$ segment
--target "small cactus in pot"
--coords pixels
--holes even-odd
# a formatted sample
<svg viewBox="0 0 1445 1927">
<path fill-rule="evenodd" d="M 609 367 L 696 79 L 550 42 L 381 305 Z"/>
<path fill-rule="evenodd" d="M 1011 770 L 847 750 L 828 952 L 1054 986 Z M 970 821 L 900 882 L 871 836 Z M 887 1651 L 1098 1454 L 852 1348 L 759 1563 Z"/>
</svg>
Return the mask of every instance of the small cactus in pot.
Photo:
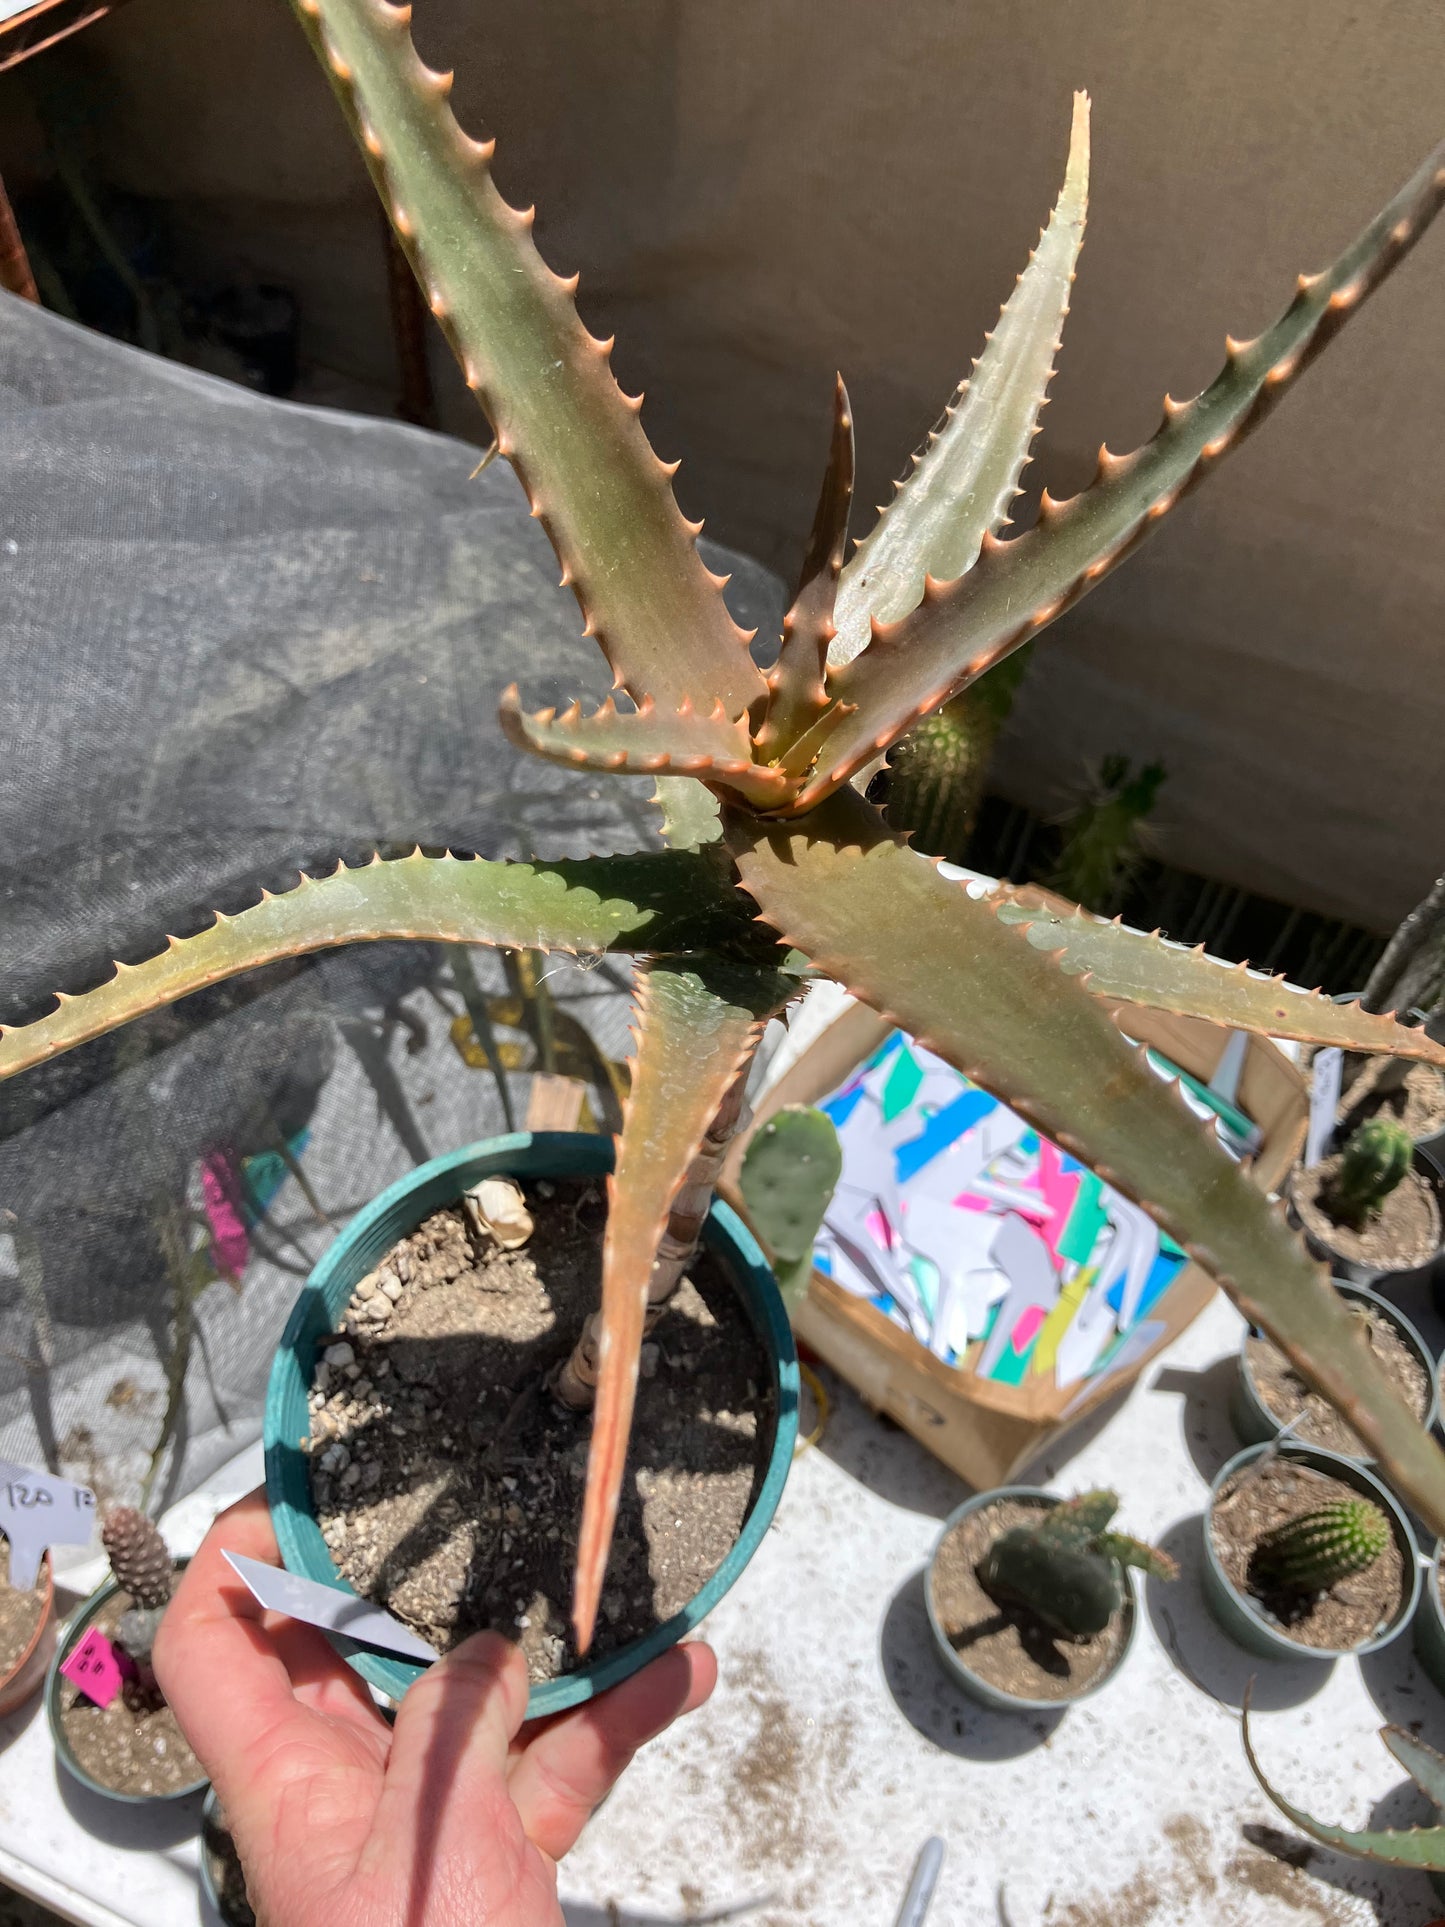
<svg viewBox="0 0 1445 1927">
<path fill-rule="evenodd" d="M 1038 1524 L 1016 1526 L 999 1536 L 978 1570 L 981 1584 L 1000 1603 L 1028 1611 L 1061 1638 L 1080 1640 L 1102 1632 L 1124 1604 L 1124 1570 L 1131 1567 L 1168 1581 L 1177 1575 L 1177 1565 L 1166 1553 L 1128 1536 L 1106 1530 L 1119 1505 L 1117 1493 L 1096 1489 L 1066 1501 L 1042 1516 Z"/>
<path fill-rule="evenodd" d="M 1414 1145 L 1411 1135 L 1397 1119 L 1378 1115 L 1362 1124 L 1348 1140 L 1327 1190 L 1319 1200 L 1336 1223 L 1358 1230 L 1379 1216 L 1386 1198 L 1397 1188 L 1411 1167 Z"/>
<path fill-rule="evenodd" d="M 1362 1495 L 1330 1501 L 1279 1526 L 1262 1538 L 1253 1555 L 1252 1575 L 1262 1591 L 1309 1597 L 1323 1592 L 1347 1578 L 1371 1568 L 1386 1550 L 1392 1531 L 1383 1510 Z"/>
<path fill-rule="evenodd" d="M 154 1693 L 157 1689 L 152 1660 L 155 1639 L 172 1594 L 174 1579 L 174 1560 L 155 1522 L 138 1509 L 122 1505 L 109 1508 L 101 1523 L 101 1534 L 115 1580 L 133 1602 L 119 1620 L 114 1642 L 135 1665 L 139 1690 Z"/>
</svg>

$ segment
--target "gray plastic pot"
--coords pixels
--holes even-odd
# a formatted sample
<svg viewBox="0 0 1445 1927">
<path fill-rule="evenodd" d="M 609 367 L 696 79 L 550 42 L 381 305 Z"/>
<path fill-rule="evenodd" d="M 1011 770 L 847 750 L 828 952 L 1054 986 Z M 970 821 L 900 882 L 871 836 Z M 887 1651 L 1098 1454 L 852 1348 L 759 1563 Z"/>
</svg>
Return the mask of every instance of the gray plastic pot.
<svg viewBox="0 0 1445 1927">
<path fill-rule="evenodd" d="M 1239 1453 L 1224 1466 L 1214 1480 L 1202 1522 L 1204 1555 L 1201 1571 L 1205 1599 L 1213 1617 L 1227 1635 L 1245 1650 L 1265 1658 L 1326 1661 L 1377 1651 L 1400 1636 L 1416 1611 L 1421 1581 L 1419 1553 L 1407 1515 L 1388 1488 L 1361 1462 L 1319 1448 L 1288 1443 L 1280 1445 L 1254 1445 Z M 1404 1596 L 1391 1624 L 1373 1637 L 1350 1648 L 1333 1649 L 1311 1646 L 1295 1639 L 1252 1598 L 1237 1590 L 1224 1571 L 1213 1544 L 1212 1522 L 1215 1503 L 1227 1483 L 1268 1452 L 1277 1452 L 1282 1461 L 1302 1465 L 1335 1479 L 1378 1504 L 1389 1519 L 1401 1552 L 1405 1577 Z"/>
<path fill-rule="evenodd" d="M 973 1671 L 952 1644 L 938 1616 L 933 1598 L 933 1572 L 939 1549 L 954 1527 L 974 1512 L 1004 1501 L 1023 1501 L 1051 1509 L 1060 1503 L 1058 1496 L 1039 1488 L 1018 1485 L 992 1489 L 975 1495 L 947 1516 L 929 1561 L 924 1584 L 926 1611 L 940 1665 L 953 1683 L 976 1701 L 993 1709 L 1008 1712 L 1060 1712 L 1068 1706 L 1095 1693 L 1115 1677 L 1133 1649 L 1138 1619 L 1136 1586 L 1133 1571 L 1124 1572 L 1126 1595 L 1122 1611 L 1126 1621 L 1124 1642 L 1113 1665 L 1090 1684 L 1063 1698 L 1047 1699 L 1018 1696 L 1003 1691 Z"/>
<path fill-rule="evenodd" d="M 1395 1268 L 1376 1266 L 1349 1257 L 1335 1246 L 1327 1236 L 1305 1226 L 1294 1206 L 1291 1178 L 1285 1190 L 1291 1222 L 1300 1232 L 1310 1250 L 1329 1264 L 1336 1281 L 1367 1285 L 1386 1280 L 1395 1286 L 1407 1280 L 1430 1280 L 1435 1273 L 1442 1247 L 1417 1263 L 1408 1263 Z M 1411 1164 L 1414 1171 L 1425 1178 L 1433 1191 L 1443 1227 L 1445 1223 L 1445 1176 L 1438 1158 L 1417 1142 Z"/>
<path fill-rule="evenodd" d="M 164 1804 L 192 1796 L 210 1784 L 204 1776 L 169 1793 L 151 1794 L 125 1792 L 96 1781 L 76 1758 L 65 1735 L 60 1715 L 61 1665 L 80 1640 L 98 1613 L 121 1588 L 113 1578 L 92 1594 L 76 1609 L 61 1631 L 45 1682 L 45 1710 L 57 1756 L 70 1774 L 91 1791 L 108 1800 L 130 1805 Z"/>
<path fill-rule="evenodd" d="M 198 1865 L 201 1885 L 212 1910 L 225 1927 L 255 1927 L 255 1914 L 249 1910 L 243 1915 L 224 1906 L 212 1874 L 207 1846 L 209 1830 L 225 1831 L 221 1807 L 216 1791 L 212 1787 L 207 1793 L 202 1809 L 200 1837 L 198 1844 Z"/>
<path fill-rule="evenodd" d="M 1265 1443 L 1278 1436 L 1283 1426 L 1260 1396 L 1249 1359 L 1248 1343 L 1255 1330 L 1249 1330 L 1241 1337 L 1238 1376 L 1231 1396 L 1230 1413 L 1236 1433 L 1244 1445 Z M 1419 1332 L 1397 1306 L 1365 1286 L 1337 1278 L 1332 1281 L 1342 1297 L 1367 1304 L 1386 1316 L 1396 1327 L 1425 1368 L 1430 1394 L 1427 1411 L 1421 1422 L 1429 1430 L 1439 1416 L 1439 1375 L 1437 1365 Z M 1371 1465 L 1375 1463 L 1369 1456 L 1359 1455 L 1361 1464 Z"/>
</svg>

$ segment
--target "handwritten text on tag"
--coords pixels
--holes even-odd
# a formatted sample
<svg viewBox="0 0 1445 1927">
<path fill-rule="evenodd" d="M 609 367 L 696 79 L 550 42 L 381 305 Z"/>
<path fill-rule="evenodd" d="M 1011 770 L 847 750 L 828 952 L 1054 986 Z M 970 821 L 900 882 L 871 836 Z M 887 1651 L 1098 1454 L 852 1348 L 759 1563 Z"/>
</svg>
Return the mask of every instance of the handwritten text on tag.
<svg viewBox="0 0 1445 1927">
<path fill-rule="evenodd" d="M 1335 1126 L 1335 1116 L 1340 1095 L 1343 1052 L 1338 1046 L 1318 1050 L 1311 1063 L 1311 1096 L 1305 1155 L 1306 1169 L 1313 1169 L 1327 1153 Z"/>
<path fill-rule="evenodd" d="M 41 1557 L 48 1548 L 58 1545 L 86 1545 L 91 1539 L 96 1507 L 95 1495 L 87 1488 L 71 1481 L 0 1459 L 0 1527 L 10 1544 L 10 1584 L 18 1590 L 28 1590 L 37 1582 Z"/>
<path fill-rule="evenodd" d="M 91 1627 L 79 1643 L 62 1662 L 59 1670 L 95 1704 L 103 1709 L 109 1706 L 121 1690 L 126 1678 L 135 1673 L 134 1662 L 96 1627 Z"/>
</svg>

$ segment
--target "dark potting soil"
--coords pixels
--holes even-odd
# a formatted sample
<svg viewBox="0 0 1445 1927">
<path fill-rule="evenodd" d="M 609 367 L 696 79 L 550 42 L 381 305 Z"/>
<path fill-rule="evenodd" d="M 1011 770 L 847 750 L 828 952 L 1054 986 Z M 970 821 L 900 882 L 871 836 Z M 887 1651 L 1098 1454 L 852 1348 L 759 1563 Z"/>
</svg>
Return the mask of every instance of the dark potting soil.
<svg viewBox="0 0 1445 1927">
<path fill-rule="evenodd" d="M 994 1541 L 1013 1526 L 1037 1521 L 1042 1505 L 1010 1498 L 969 1513 L 940 1543 L 929 1578 L 935 1615 L 963 1663 L 996 1689 L 1026 1699 L 1067 1701 L 1097 1681 L 1116 1664 L 1126 1645 L 1128 1610 L 1121 1610 L 1103 1632 L 1078 1642 L 1060 1637 L 1025 1609 L 996 1602 L 981 1585 L 976 1570 Z"/>
<path fill-rule="evenodd" d="M 27 1591 L 17 1591 L 9 1585 L 9 1543 L 0 1535 L 0 1683 L 7 1679 L 32 1641 L 44 1615 L 46 1598 L 45 1572 L 43 1566 L 39 1585 Z"/>
<path fill-rule="evenodd" d="M 1246 1340 L 1246 1353 L 1255 1388 L 1262 1402 L 1282 1425 L 1293 1425 L 1291 1438 L 1351 1457 L 1369 1457 L 1368 1450 L 1355 1432 L 1329 1402 L 1305 1383 L 1282 1352 L 1268 1339 L 1252 1333 Z M 1416 1417 L 1423 1420 L 1430 1403 L 1430 1379 L 1424 1363 L 1390 1317 L 1358 1301 L 1352 1301 L 1371 1351 Z"/>
<path fill-rule="evenodd" d="M 243 1870 L 222 1809 L 217 1808 L 205 1815 L 202 1830 L 202 1851 L 206 1854 L 207 1868 L 219 1905 L 218 1910 L 227 1927 L 255 1927 L 256 1917 L 248 1898 Z"/>
<path fill-rule="evenodd" d="M 1417 1141 L 1445 1128 L 1445 1076 L 1435 1065 L 1411 1063 L 1398 1085 L 1391 1075 L 1386 1093 L 1378 1091 L 1379 1082 L 1398 1061 L 1384 1056 L 1369 1059 L 1343 1095 L 1337 1110 L 1336 1140 L 1343 1142 L 1359 1125 L 1377 1114 L 1397 1118 Z"/>
<path fill-rule="evenodd" d="M 159 1694 L 128 1684 L 106 1709 L 98 1707 L 66 1679 L 59 1682 L 61 1728 L 77 1762 L 95 1781 L 118 1792 L 164 1796 L 205 1780 L 205 1772 L 182 1733 L 172 1710 Z M 114 1639 L 121 1616 L 133 1603 L 128 1593 L 114 1593 L 88 1623 Z"/>
<path fill-rule="evenodd" d="M 605 1201 L 599 1181 L 524 1184 L 536 1228 L 524 1247 L 505 1252 L 487 1234 L 473 1235 L 459 1207 L 440 1210 L 391 1251 L 350 1300 L 342 1342 L 323 1349 L 311 1398 L 311 1484 L 320 1526 L 337 1567 L 356 1590 L 392 1612 L 442 1652 L 478 1629 L 494 1628 L 521 1644 L 533 1681 L 556 1677 L 575 1663 L 570 1606 L 591 1419 L 559 1408 L 546 1386 L 598 1304 Z M 724 1274 L 704 1252 L 669 1303 L 645 1347 L 625 1483 L 593 1649 L 599 1657 L 627 1644 L 679 1611 L 714 1573 L 739 1535 L 767 1463 L 775 1422 L 768 1362 Z"/>
<path fill-rule="evenodd" d="M 1258 1589 L 1252 1578 L 1253 1558 L 1260 1539 L 1273 1528 L 1335 1499 L 1360 1497 L 1355 1488 L 1310 1468 L 1277 1457 L 1246 1467 L 1214 1501 L 1210 1529 L 1214 1548 L 1230 1584 L 1263 1607 L 1293 1641 L 1314 1648 L 1348 1650 L 1372 1638 L 1394 1619 L 1405 1595 L 1405 1568 L 1401 1548 L 1393 1532 L 1384 1551 L 1371 1567 L 1314 1596 L 1286 1595 Z"/>
<path fill-rule="evenodd" d="M 1440 1211 L 1433 1184 L 1419 1171 L 1412 1169 L 1385 1199 L 1379 1215 L 1359 1231 L 1334 1223 L 1325 1208 L 1330 1181 L 1339 1164 L 1339 1152 L 1309 1170 L 1297 1166 L 1291 1180 L 1290 1197 L 1302 1225 L 1321 1245 L 1354 1262 L 1385 1271 L 1412 1269 L 1428 1262 L 1440 1247 L 1442 1231 Z"/>
</svg>

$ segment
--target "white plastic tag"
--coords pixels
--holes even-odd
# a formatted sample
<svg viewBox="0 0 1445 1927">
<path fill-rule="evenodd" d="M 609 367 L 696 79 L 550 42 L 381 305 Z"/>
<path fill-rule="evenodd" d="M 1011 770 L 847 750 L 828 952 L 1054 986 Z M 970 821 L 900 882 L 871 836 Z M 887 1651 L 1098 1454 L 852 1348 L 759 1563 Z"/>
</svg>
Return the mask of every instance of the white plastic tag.
<svg viewBox="0 0 1445 1927">
<path fill-rule="evenodd" d="M 1316 1052 L 1311 1065 L 1311 1095 L 1304 1164 L 1308 1170 L 1314 1168 L 1327 1153 L 1334 1130 L 1341 1085 L 1343 1050 L 1338 1047 L 1329 1047 Z"/>
<path fill-rule="evenodd" d="M 383 1648 L 417 1661 L 430 1662 L 439 1657 L 434 1649 L 385 1611 L 359 1597 L 225 1549 L 224 1556 L 261 1605 L 266 1608 L 372 1646 Z"/>
<path fill-rule="evenodd" d="M 55 1545 L 87 1545 L 91 1539 L 97 1505 L 92 1490 L 54 1475 L 0 1459 L 0 1526 L 10 1545 L 10 1585 L 18 1590 L 29 1590 L 37 1582 L 42 1554 Z"/>
</svg>

